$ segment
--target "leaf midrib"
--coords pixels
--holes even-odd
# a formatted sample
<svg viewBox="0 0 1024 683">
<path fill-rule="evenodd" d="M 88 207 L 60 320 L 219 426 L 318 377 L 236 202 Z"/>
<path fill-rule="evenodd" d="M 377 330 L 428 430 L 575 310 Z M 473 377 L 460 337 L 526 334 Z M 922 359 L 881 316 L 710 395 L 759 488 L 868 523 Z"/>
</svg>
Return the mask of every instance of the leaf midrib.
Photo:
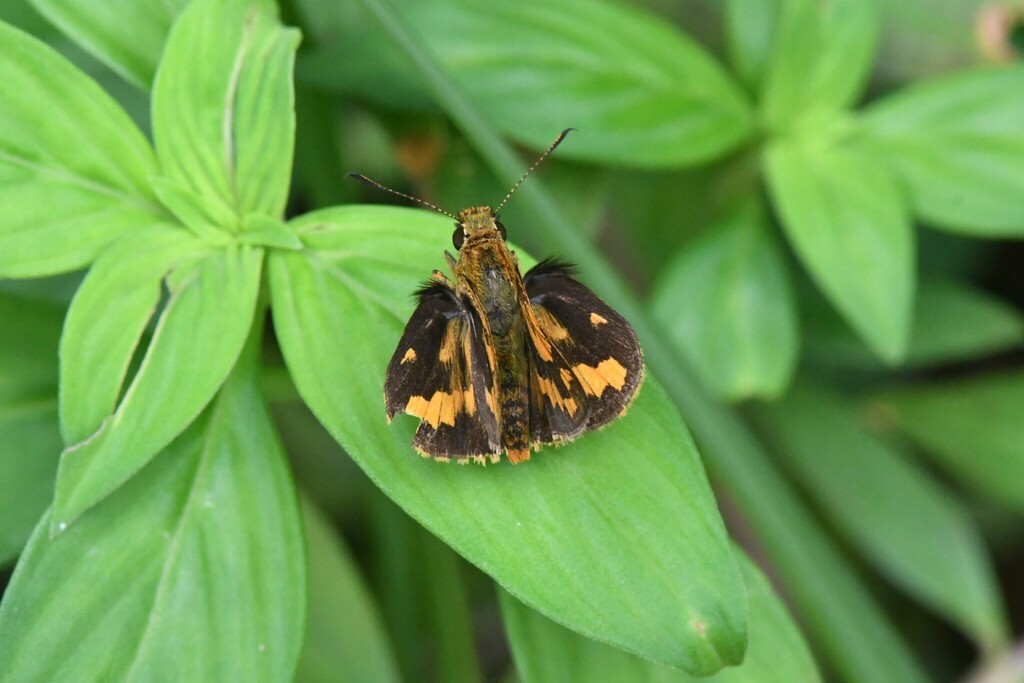
<svg viewBox="0 0 1024 683">
<path fill-rule="evenodd" d="M 144 210 L 160 218 L 167 218 L 166 214 L 161 206 L 136 195 L 125 193 L 111 186 L 89 180 L 66 169 L 49 166 L 7 153 L 0 151 L 0 163 L 5 163 L 9 165 L 31 170 L 44 177 L 52 177 L 58 182 L 62 182 L 99 195 L 110 197 Z"/>
</svg>

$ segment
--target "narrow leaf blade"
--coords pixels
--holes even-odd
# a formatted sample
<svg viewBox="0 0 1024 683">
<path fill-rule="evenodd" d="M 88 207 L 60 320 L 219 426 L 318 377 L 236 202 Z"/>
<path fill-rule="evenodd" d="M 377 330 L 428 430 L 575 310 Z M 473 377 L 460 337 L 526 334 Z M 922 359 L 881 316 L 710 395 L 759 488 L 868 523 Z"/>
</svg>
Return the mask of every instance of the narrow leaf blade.
<svg viewBox="0 0 1024 683">
<path fill-rule="evenodd" d="M 767 124 L 775 130 L 786 130 L 810 112 L 840 110 L 852 104 L 861 92 L 870 73 L 878 32 L 877 10 L 873 0 L 836 0 L 825 3 L 814 0 L 782 0 L 776 33 L 766 73 L 762 107 Z"/>
<path fill-rule="evenodd" d="M 745 0 L 725 0 L 725 18 L 727 43 L 730 59 L 735 70 L 743 79 L 749 91 L 760 92 L 763 86 L 764 73 L 767 69 L 777 31 L 781 0 L 763 0 L 759 2 L 749 2 Z"/>
<path fill-rule="evenodd" d="M 236 230 L 247 213 L 258 213 L 276 217 L 282 214 L 290 180 L 294 132 L 294 98 L 291 74 L 299 33 L 281 26 L 270 3 L 245 0 L 195 0 L 181 14 L 173 26 L 153 88 L 153 133 L 165 178 L 188 189 L 204 202 L 232 211 L 240 221 L 238 226 L 223 226 Z"/>
<path fill-rule="evenodd" d="M 945 489 L 891 447 L 863 430 L 850 406 L 844 406 L 837 396 L 802 384 L 778 403 L 758 411 L 759 421 L 778 446 L 777 451 L 825 513 L 876 568 L 904 590 L 945 616 L 983 647 L 993 649 L 1007 641 L 1006 624 L 991 563 L 978 532 L 967 513 Z"/>
<path fill-rule="evenodd" d="M 968 235 L 1018 237 L 1024 234 L 1024 134 L 1021 113 L 1024 109 L 1024 66 L 970 71 L 932 79 L 880 100 L 864 113 L 865 129 L 877 148 L 878 157 L 891 165 L 909 191 L 916 212 L 932 225 Z"/>
<path fill-rule="evenodd" d="M 61 339 L 61 430 L 67 444 L 77 444 L 97 431 L 105 418 L 114 411 L 130 362 L 141 337 L 159 302 L 164 277 L 187 257 L 198 258 L 203 248 L 180 227 L 163 224 L 143 229 L 119 239 L 97 259 L 73 299 Z"/>
<path fill-rule="evenodd" d="M 797 324 L 794 297 L 782 253 L 769 233 L 760 206 L 745 206 L 711 228 L 707 236 L 686 248 L 677 259 L 667 266 L 653 296 L 654 313 L 682 353 L 688 356 L 707 384 L 723 397 L 736 400 L 759 396 L 772 397 L 783 391 L 792 373 L 797 355 Z"/>
<path fill-rule="evenodd" d="M 9 680 L 213 680 L 278 681 L 290 678 L 300 649 L 305 597 L 305 572 L 297 503 L 283 457 L 258 394 L 252 360 L 247 370 L 239 371 L 204 417 L 124 486 L 58 538 L 49 539 L 50 515 L 40 521 L 0 606 L 0 673 Z"/>
<path fill-rule="evenodd" d="M 194 420 L 213 397 L 236 362 L 252 324 L 261 271 L 263 251 L 247 247 L 231 247 L 218 252 L 174 272 L 170 280 L 171 295 L 141 366 L 116 411 L 103 422 L 101 429 L 85 441 L 72 445 L 62 454 L 54 502 L 54 532 L 60 530 L 123 483 Z"/>
<path fill-rule="evenodd" d="M 1024 320 L 1015 308 L 990 294 L 966 283 L 950 279 L 924 278 L 920 284 L 914 305 L 913 323 L 906 356 L 901 366 L 913 368 L 972 360 L 1020 347 L 1024 341 Z M 825 364 L 877 370 L 882 364 L 831 310 L 811 312 L 807 333 L 808 344 L 805 355 Z"/>
<path fill-rule="evenodd" d="M 1024 510 L 1024 426 L 1020 419 L 1020 406 L 1024 404 L 1024 374 L 1017 370 L 991 375 L 911 387 L 880 398 L 879 408 L 895 421 L 896 426 L 921 446 L 952 474 L 983 494 L 1019 510 Z"/>
<path fill-rule="evenodd" d="M 125 112 L 101 88 L 46 45 L 0 21 L 0 82 L 4 83 L 4 96 L 0 102 L 0 277 L 32 277 L 70 271 L 89 263 L 110 240 L 138 225 L 146 225 L 165 215 L 145 181 L 156 172 L 156 162 L 147 141 Z"/>
<path fill-rule="evenodd" d="M 148 90 L 156 70 L 167 34 L 176 15 L 187 4 L 188 0 L 107 0 L 101 3 L 95 3 L 88 0 L 30 0 L 31 5 L 72 39 L 114 70 L 144 90 Z"/>
<path fill-rule="evenodd" d="M 772 197 L 786 233 L 797 254 L 826 296 L 871 348 L 887 362 L 895 362 L 904 355 L 909 335 L 914 287 L 914 238 L 903 200 L 893 179 L 859 148 L 808 141 L 792 140 L 773 144 L 767 152 L 766 167 Z"/>
</svg>

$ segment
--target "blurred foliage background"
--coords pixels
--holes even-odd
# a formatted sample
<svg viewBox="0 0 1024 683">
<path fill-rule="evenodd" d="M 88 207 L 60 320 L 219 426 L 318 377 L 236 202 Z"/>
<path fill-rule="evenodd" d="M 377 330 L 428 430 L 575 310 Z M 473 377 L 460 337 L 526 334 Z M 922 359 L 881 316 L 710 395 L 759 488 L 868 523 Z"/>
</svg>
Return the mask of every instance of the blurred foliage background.
<svg viewBox="0 0 1024 683">
<path fill-rule="evenodd" d="M 567 125 L 579 128 L 537 174 L 580 238 L 593 243 L 640 297 L 664 340 L 714 403 L 706 420 L 673 393 L 696 436 L 731 535 L 760 563 L 801 624 L 826 679 L 871 680 L 865 657 L 932 680 L 1023 680 L 1024 581 L 1024 375 L 1022 370 L 1024 237 L 1024 5 L 959 0 L 852 3 L 637 0 L 631 4 L 422 1 L 391 3 L 287 0 L 281 18 L 304 33 L 296 65 L 297 144 L 289 214 L 356 201 L 391 201 L 343 177 L 351 169 L 452 210 L 501 199 L 507 187 L 498 158 L 416 60 L 417 49 L 429 54 L 488 121 L 530 158 Z M 516 675 L 492 582 L 415 523 L 377 490 L 302 404 L 272 343 L 263 385 L 300 487 L 330 518 L 307 523 L 308 535 L 342 536 L 370 589 L 336 585 L 309 614 L 341 629 L 335 604 L 376 611 L 393 652 L 366 656 L 378 668 L 350 679 L 510 680 Z M 56 347 L 63 315 L 81 275 L 46 279 L 0 282 L 0 321 L 39 333 L 3 371 L 20 410 L 0 411 L 1 447 L 54 455 L 30 461 L 40 472 L 26 477 L 24 461 L 0 457 L 0 477 L 40 483 L 3 491 L 2 583 L 42 509 L 61 445 L 56 426 Z M 46 40 L 101 83 L 147 131 L 146 96 L 132 84 L 151 77 L 152 62 L 117 74 L 36 12 L 63 26 L 58 2 L 15 2 L 0 7 L 0 18 Z M 502 216 L 512 238 L 538 257 L 555 253 L 590 266 L 541 215 L 525 188 Z M 715 432 L 739 423 L 769 457 L 755 461 L 716 455 Z M 334 641 L 307 644 L 298 679 L 333 681 Z M 850 634 L 868 635 L 884 623 L 885 651 L 855 650 Z M 561 652 L 581 667 L 602 657 L 567 642 Z M 9 301 L 29 299 L 39 320 L 25 322 Z M 504 628 L 530 626 L 510 599 Z M 330 566 L 348 554 L 309 558 L 313 572 Z M 609 664 L 589 677 L 631 675 Z M 561 675 L 534 671 L 532 681 Z"/>
</svg>

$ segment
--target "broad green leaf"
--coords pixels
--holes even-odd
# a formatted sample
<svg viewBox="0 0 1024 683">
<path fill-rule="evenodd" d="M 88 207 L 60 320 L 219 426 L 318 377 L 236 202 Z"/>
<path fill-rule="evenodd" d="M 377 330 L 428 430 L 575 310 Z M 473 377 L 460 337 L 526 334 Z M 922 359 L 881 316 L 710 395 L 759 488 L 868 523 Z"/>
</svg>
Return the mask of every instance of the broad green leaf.
<svg viewBox="0 0 1024 683">
<path fill-rule="evenodd" d="M 77 444 L 96 432 L 106 417 L 114 412 L 129 365 L 142 334 L 154 313 L 161 296 L 164 277 L 185 260 L 198 258 L 204 251 L 202 245 L 181 228 L 170 225 L 155 225 L 124 236 L 118 240 L 97 259 L 76 294 L 68 313 L 61 341 L 61 374 L 60 378 L 61 428 L 66 444 Z"/>
<path fill-rule="evenodd" d="M 52 497 L 53 484 L 61 441 L 58 427 L 56 394 L 57 384 L 56 352 L 64 309 L 51 304 L 0 293 L 0 433 L 0 567 L 19 553 Z"/>
<path fill-rule="evenodd" d="M 293 224 L 308 247 L 303 252 L 273 252 L 269 263 L 275 330 L 297 387 L 311 409 L 384 492 L 438 536 L 529 605 L 573 629 L 656 660 L 703 674 L 742 659 L 745 640 L 745 603 L 742 582 L 696 451 L 680 418 L 658 383 L 650 377 L 625 418 L 560 449 L 546 449 L 521 466 L 460 467 L 419 458 L 410 447 L 414 419 L 402 417 L 390 428 L 383 417 L 382 389 L 386 365 L 412 307 L 411 290 L 438 264 L 450 234 L 450 220 L 426 212 L 404 209 L 355 206 L 306 215 Z"/>
<path fill-rule="evenodd" d="M 153 132 L 164 178 L 194 194 L 200 204 L 210 205 L 217 214 L 229 209 L 240 224 L 218 227 L 237 232 L 243 217 L 252 212 L 278 218 L 283 211 L 290 180 L 294 132 L 294 97 L 291 78 L 295 51 L 299 41 L 298 31 L 282 27 L 271 4 L 257 0 L 193 0 L 172 27 L 153 88 Z"/>
<path fill-rule="evenodd" d="M 559 131 L 571 125 L 581 131 L 559 150 L 559 156 L 608 163 L 655 167 L 693 164 L 722 156 L 752 135 L 752 115 L 740 88 L 701 46 L 659 19 L 629 7 L 600 0 L 553 0 L 541 3 L 499 0 L 484 4 L 467 0 L 442 0 L 413 6 L 411 21 L 442 64 L 487 117 L 511 137 L 537 148 L 547 148 Z"/>
<path fill-rule="evenodd" d="M 912 328 L 906 356 L 902 366 L 917 367 L 968 360 L 1020 347 L 1024 341 L 1024 320 L 1015 308 L 983 291 L 956 280 L 924 278 L 920 283 L 915 301 Z M 878 368 L 880 363 L 833 312 L 823 310 L 809 316 L 807 355 L 830 365 L 842 365 L 860 368 Z"/>
<path fill-rule="evenodd" d="M 301 647 L 305 599 L 305 572 L 298 505 L 287 467 L 259 395 L 254 370 L 255 342 L 246 360 L 201 419 L 127 483 L 62 535 L 50 540 L 51 515 L 43 517 L 21 559 L 0 608 L 0 679 L 23 681 L 283 681 L 291 678 Z"/>
<path fill-rule="evenodd" d="M 829 652 L 835 669 L 854 679 L 872 681 L 895 678 L 901 681 L 922 681 L 926 678 L 904 641 L 863 585 L 767 458 L 767 454 L 738 415 L 712 400 L 664 343 L 641 306 L 593 245 L 584 240 L 541 188 L 520 198 L 531 205 L 533 222 L 552 238 L 548 241 L 570 255 L 599 281 L 599 289 L 632 319 L 641 332 L 651 365 L 663 372 L 673 397 L 700 431 L 709 462 L 743 509 L 749 523 L 762 532 L 778 566 L 784 567 L 794 597 L 814 627 L 818 642 Z M 520 164 L 506 144 L 480 119 L 478 112 L 461 97 L 459 90 L 413 36 L 401 15 L 385 0 L 362 0 L 362 4 L 386 28 L 391 39 L 402 46 L 449 114 L 489 159 L 494 171 L 512 180 Z"/>
<path fill-rule="evenodd" d="M 307 499 L 303 499 L 308 575 L 307 623 L 304 643 L 294 679 L 300 683 L 332 683 L 339 680 L 386 682 L 399 680 L 398 670 L 373 599 L 347 549 L 322 513 Z"/>
<path fill-rule="evenodd" d="M 126 481 L 168 443 L 184 430 L 211 400 L 234 365 L 252 324 L 259 285 L 263 250 L 243 246 L 226 248 L 174 271 L 166 280 L 170 295 L 140 367 L 117 408 L 87 440 L 71 445 L 62 454 L 55 494 L 53 521 L 55 534 Z M 108 401 L 109 394 L 95 400 Z M 119 324 L 114 319 L 105 324 Z"/>
<path fill-rule="evenodd" d="M 864 430 L 851 406 L 824 390 L 798 385 L 781 402 L 758 409 L 759 422 L 775 443 L 779 455 L 834 524 L 877 569 L 903 590 L 942 614 L 982 646 L 994 649 L 1006 642 L 1006 624 L 991 563 L 979 533 L 966 510 L 924 470 L 916 466 L 902 454 Z"/>
<path fill-rule="evenodd" d="M 750 605 L 750 646 L 742 664 L 727 668 L 708 678 L 698 678 L 635 656 L 605 644 L 585 638 L 556 624 L 501 590 L 499 595 L 503 619 L 508 635 L 516 668 L 524 683 L 573 683 L 577 681 L 592 683 L 618 683 L 626 681 L 638 683 L 785 683 L 821 681 L 816 665 L 796 625 L 762 573 L 738 548 L 735 553 L 740 557 Z"/>
<path fill-rule="evenodd" d="M 997 374 L 956 381 L 938 382 L 905 389 L 880 399 L 880 407 L 899 429 L 921 446 L 954 476 L 982 494 L 1024 511 L 1024 422 L 1020 419 L 1024 396 L 1024 372 L 1004 371 Z"/>
<path fill-rule="evenodd" d="M 860 94 L 869 75 L 877 40 L 878 22 L 875 0 L 781 0 L 781 10 L 765 76 L 762 104 L 763 117 L 772 130 L 788 130 L 813 112 L 839 110 L 852 105 Z"/>
<path fill-rule="evenodd" d="M 905 354 L 910 328 L 914 286 L 914 235 L 898 188 L 891 176 L 861 149 L 806 140 L 790 140 L 770 145 L 766 157 L 766 169 L 773 201 L 781 217 L 783 227 L 798 256 L 827 297 L 877 355 L 889 362 L 896 362 Z"/>
<path fill-rule="evenodd" d="M 147 178 L 156 172 L 156 163 L 147 141 L 121 108 L 97 85 L 49 47 L 27 35 L 0 22 L 0 80 L 4 85 L 4 94 L 0 101 L 0 277 L 34 277 L 77 269 L 89 263 L 110 240 L 139 225 L 146 225 L 166 215 L 147 186 Z"/>
<path fill-rule="evenodd" d="M 87 0 L 30 0 L 32 6 L 81 46 L 112 68 L 116 72 L 144 90 L 148 90 L 157 67 L 166 36 L 176 15 L 187 4 L 188 0 L 108 0 L 98 3 Z"/>
<path fill-rule="evenodd" d="M 930 224 L 969 235 L 986 236 L 1024 236 L 1024 124 L 1024 67 L 1018 66 L 977 70 L 931 79 L 884 98 L 864 112 L 864 128 L 877 149 L 878 158 L 890 163 L 907 189 L 916 212 Z"/>
<path fill-rule="evenodd" d="M 783 0 L 725 0 L 725 18 L 727 33 L 728 52 L 734 68 L 742 78 L 750 91 L 757 92 L 761 90 L 764 76 L 772 51 L 777 32 L 780 8 Z"/>
<path fill-rule="evenodd" d="M 792 373 L 797 355 L 797 324 L 794 298 L 782 253 L 767 230 L 761 206 L 749 205 L 737 210 L 713 227 L 705 237 L 685 248 L 666 268 L 653 294 L 654 315 L 659 318 L 674 343 L 689 358 L 708 386 L 721 396 L 734 400 L 758 396 L 773 397 L 783 391 Z"/>
</svg>

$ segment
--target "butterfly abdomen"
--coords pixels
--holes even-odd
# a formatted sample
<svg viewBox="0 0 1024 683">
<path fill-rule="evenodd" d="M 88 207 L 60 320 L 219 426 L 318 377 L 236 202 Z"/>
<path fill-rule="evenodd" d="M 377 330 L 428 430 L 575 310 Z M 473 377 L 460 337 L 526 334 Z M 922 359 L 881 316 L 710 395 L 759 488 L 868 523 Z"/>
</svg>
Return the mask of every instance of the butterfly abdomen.
<svg viewBox="0 0 1024 683">
<path fill-rule="evenodd" d="M 518 324 L 514 324 L 505 335 L 495 338 L 499 371 L 499 381 L 502 445 L 514 463 L 529 458 L 530 437 L 529 424 L 529 406 L 526 388 L 528 384 L 528 366 L 525 351 L 525 329 L 520 318 L 516 320 Z"/>
</svg>

